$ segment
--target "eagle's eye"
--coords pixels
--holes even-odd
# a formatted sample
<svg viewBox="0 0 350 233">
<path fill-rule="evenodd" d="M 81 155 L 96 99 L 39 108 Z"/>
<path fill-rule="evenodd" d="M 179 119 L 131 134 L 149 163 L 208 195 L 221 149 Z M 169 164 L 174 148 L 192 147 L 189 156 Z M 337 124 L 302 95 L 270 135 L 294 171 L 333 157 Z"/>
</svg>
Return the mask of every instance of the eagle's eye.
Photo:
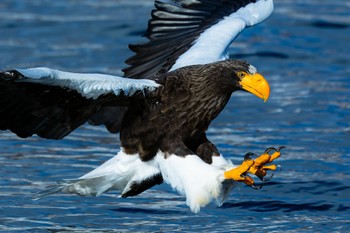
<svg viewBox="0 0 350 233">
<path fill-rule="evenodd" d="M 242 71 L 238 71 L 237 74 L 237 76 L 241 79 L 245 77 L 246 75 L 246 73 Z"/>
</svg>

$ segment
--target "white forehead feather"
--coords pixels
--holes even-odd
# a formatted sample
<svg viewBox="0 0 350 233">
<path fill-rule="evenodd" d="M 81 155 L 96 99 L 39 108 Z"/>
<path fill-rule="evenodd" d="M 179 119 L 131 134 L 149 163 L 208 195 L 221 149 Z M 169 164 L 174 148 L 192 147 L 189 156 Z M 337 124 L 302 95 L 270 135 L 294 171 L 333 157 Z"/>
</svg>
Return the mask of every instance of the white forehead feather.
<svg viewBox="0 0 350 233">
<path fill-rule="evenodd" d="M 250 65 L 249 66 L 248 70 L 250 74 L 254 74 L 257 73 L 257 70 L 254 66 Z"/>
</svg>

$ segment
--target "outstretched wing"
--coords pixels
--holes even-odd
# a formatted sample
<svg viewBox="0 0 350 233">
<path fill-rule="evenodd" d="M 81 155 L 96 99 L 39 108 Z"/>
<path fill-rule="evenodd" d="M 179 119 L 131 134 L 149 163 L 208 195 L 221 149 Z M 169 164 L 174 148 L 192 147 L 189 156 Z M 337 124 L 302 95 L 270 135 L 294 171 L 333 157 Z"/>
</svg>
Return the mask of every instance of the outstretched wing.
<svg viewBox="0 0 350 233">
<path fill-rule="evenodd" d="M 152 11 L 152 17 L 148 25 L 148 29 L 145 36 L 150 40 L 147 43 L 129 46 L 136 54 L 125 62 L 130 66 L 124 70 L 126 77 L 133 78 L 151 78 L 160 73 L 164 73 L 184 66 L 209 63 L 221 60 L 226 58 L 226 50 L 231 43 L 235 38 L 245 27 L 254 25 L 263 21 L 272 13 L 273 7 L 273 0 L 163 0 L 161 1 L 155 1 L 155 10 Z"/>
<path fill-rule="evenodd" d="M 65 72 L 41 67 L 42 68 L 18 69 L 0 73 L 0 130 L 4 130 L 9 129 L 21 137 L 28 137 L 36 134 L 43 138 L 54 139 L 60 139 L 67 135 L 75 129 L 89 120 L 97 124 L 104 124 L 111 129 L 109 130 L 117 132 L 119 130 L 117 121 L 104 121 L 104 119 L 110 119 L 110 116 L 103 117 L 105 109 L 114 110 L 116 114 L 121 113 L 123 114 L 129 105 L 138 98 L 143 98 L 146 93 L 155 90 L 159 85 L 151 80 L 137 80 L 108 75 L 98 74 L 85 74 Z M 121 119 L 118 115 L 114 119 Z"/>
</svg>

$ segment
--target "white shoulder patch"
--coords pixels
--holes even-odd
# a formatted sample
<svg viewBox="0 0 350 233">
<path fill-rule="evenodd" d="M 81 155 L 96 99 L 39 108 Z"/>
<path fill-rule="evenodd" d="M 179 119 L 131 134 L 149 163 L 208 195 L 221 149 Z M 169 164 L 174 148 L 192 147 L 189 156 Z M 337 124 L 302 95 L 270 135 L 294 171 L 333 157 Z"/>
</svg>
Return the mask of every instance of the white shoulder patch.
<svg viewBox="0 0 350 233">
<path fill-rule="evenodd" d="M 131 96 L 137 91 L 142 91 L 146 90 L 151 91 L 155 90 L 160 85 L 152 80 L 144 79 L 132 79 L 103 74 L 74 73 L 70 72 L 61 71 L 44 67 L 36 67 L 38 68 L 20 69 L 14 69 L 27 78 L 22 81 L 24 82 L 34 82 L 54 86 L 58 86 L 74 90 L 81 94 L 83 97 L 95 99 L 104 94 L 113 93 L 118 96 L 122 92 L 126 95 Z"/>
<path fill-rule="evenodd" d="M 226 53 L 227 48 L 243 29 L 246 27 L 252 26 L 261 22 L 270 16 L 273 10 L 273 0 L 258 0 L 257 2 L 249 4 L 228 16 L 202 33 L 195 42 L 190 49 L 180 56 L 172 67 L 170 71 L 186 66 L 201 64 L 206 64 L 226 59 L 228 57 Z"/>
</svg>

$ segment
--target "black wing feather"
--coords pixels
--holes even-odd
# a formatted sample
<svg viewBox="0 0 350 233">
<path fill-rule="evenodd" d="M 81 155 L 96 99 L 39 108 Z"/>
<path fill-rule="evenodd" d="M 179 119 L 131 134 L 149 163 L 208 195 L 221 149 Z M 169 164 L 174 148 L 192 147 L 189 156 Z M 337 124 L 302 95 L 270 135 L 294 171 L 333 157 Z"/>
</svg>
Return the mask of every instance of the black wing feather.
<svg viewBox="0 0 350 233">
<path fill-rule="evenodd" d="M 173 0 L 173 3 L 155 1 L 155 8 L 152 12 L 147 31 L 145 36 L 150 40 L 144 44 L 134 45 L 128 47 L 137 54 L 126 60 L 126 64 L 130 65 L 123 70 L 126 77 L 133 78 L 146 78 L 153 79 L 157 74 L 167 72 L 175 63 L 178 57 L 189 49 L 202 32 L 215 24 L 220 20 L 241 8 L 257 0 L 218 0 L 214 1 L 210 0 Z M 160 50 L 164 55 L 153 56 L 153 54 L 159 54 Z"/>
<path fill-rule="evenodd" d="M 122 118 L 129 104 L 142 94 L 131 97 L 123 95 L 119 96 L 108 94 L 95 99 L 88 99 L 82 96 L 76 91 L 65 88 L 21 81 L 21 75 L 16 71 L 0 72 L 0 130 L 5 130 L 9 129 L 20 137 L 25 138 L 36 134 L 41 137 L 49 139 L 61 139 L 80 126 L 88 121 L 94 124 L 105 124 L 111 132 L 116 133 L 119 131 Z M 113 121 L 110 115 L 105 112 L 107 110 L 114 113 Z"/>
</svg>

